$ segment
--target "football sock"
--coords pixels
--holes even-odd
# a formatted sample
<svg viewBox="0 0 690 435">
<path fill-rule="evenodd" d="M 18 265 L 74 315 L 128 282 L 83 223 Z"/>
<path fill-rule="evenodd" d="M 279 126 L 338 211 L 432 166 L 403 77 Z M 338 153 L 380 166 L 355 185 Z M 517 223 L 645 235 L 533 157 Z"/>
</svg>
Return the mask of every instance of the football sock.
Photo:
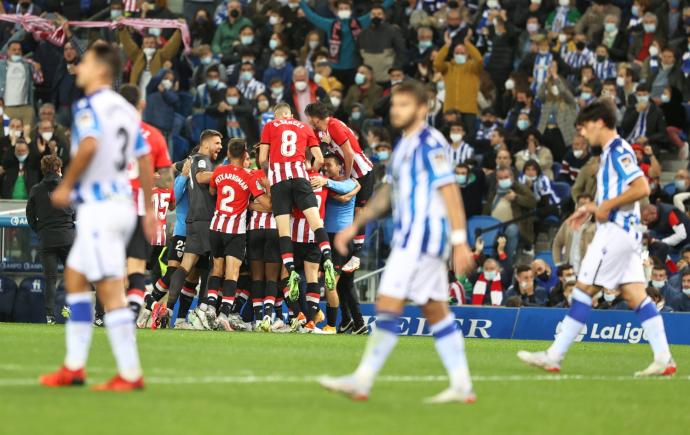
<svg viewBox="0 0 690 435">
<path fill-rule="evenodd" d="M 171 310 L 173 310 L 185 281 L 188 272 L 183 269 L 185 268 L 179 267 L 172 275 L 170 281 L 169 292 L 168 296 L 167 307 Z"/>
<path fill-rule="evenodd" d="M 127 300 L 130 308 L 134 313 L 136 318 L 141 308 L 144 303 L 145 287 L 145 278 L 143 274 L 139 273 L 135 273 L 128 275 L 128 281 Z"/>
<path fill-rule="evenodd" d="M 265 281 L 265 292 L 263 301 L 264 307 L 264 316 L 269 315 L 272 319 L 274 310 L 274 306 L 276 302 L 277 288 L 277 281 Z"/>
<path fill-rule="evenodd" d="M 223 295 L 221 308 L 220 312 L 227 316 L 233 311 L 233 307 L 236 301 L 236 295 L 237 281 L 231 280 L 224 280 L 222 285 L 223 291 Z"/>
<path fill-rule="evenodd" d="M 317 313 L 319 311 L 320 293 L 320 288 L 318 283 L 307 283 L 306 295 L 307 308 L 308 310 L 306 314 L 308 321 L 314 321 Z"/>
<path fill-rule="evenodd" d="M 314 230 L 314 233 L 316 241 L 325 260 L 326 259 L 331 259 L 331 247 L 327 232 L 326 232 L 325 228 L 321 227 L 321 228 Z"/>
<path fill-rule="evenodd" d="M 188 312 L 193 300 L 197 293 L 196 287 L 196 283 L 192 283 L 187 280 L 184 285 L 179 298 L 180 302 L 177 318 L 182 319 L 186 318 Z"/>
<path fill-rule="evenodd" d="M 363 246 L 365 239 L 365 230 L 363 226 L 360 230 L 360 232 L 355 237 L 353 241 L 353 256 L 356 256 L 361 250 Z"/>
<path fill-rule="evenodd" d="M 250 295 L 247 290 L 240 290 L 236 292 L 236 297 L 232 308 L 232 312 L 238 314 L 240 313 L 244 305 L 249 299 Z"/>
<path fill-rule="evenodd" d="M 210 306 L 215 306 L 218 298 L 220 287 L 221 289 L 222 279 L 219 277 L 210 275 L 208 278 L 208 285 L 207 298 L 206 303 Z M 232 296 L 234 301 L 234 290 L 232 295 L 228 295 L 224 293 L 224 296 Z"/>
<path fill-rule="evenodd" d="M 294 262 L 293 247 L 291 238 L 287 236 L 280 236 L 279 239 L 279 247 L 283 264 L 289 273 L 290 272 L 294 271 Z"/>
<path fill-rule="evenodd" d="M 337 319 L 338 309 L 338 307 L 335 307 L 327 306 L 326 312 L 327 322 L 328 326 L 335 327 Z"/>
<path fill-rule="evenodd" d="M 263 317 L 263 305 L 264 281 L 251 281 L 251 294 L 254 317 L 254 320 L 261 320 Z"/>
<path fill-rule="evenodd" d="M 587 320 L 590 314 L 592 306 L 592 297 L 576 287 L 572 293 L 572 301 L 570 309 L 561 324 L 561 332 L 556 336 L 554 341 L 547 351 L 549 357 L 560 361 L 568 350 L 570 346 L 575 340 L 581 331 Z"/>
<path fill-rule="evenodd" d="M 66 296 L 66 302 L 72 312 L 66 323 L 65 329 L 66 335 L 66 354 L 64 362 L 65 367 L 71 370 L 78 370 L 85 366 L 87 359 L 93 332 L 93 307 L 92 298 L 90 292 L 84 292 L 80 293 L 68 293 Z"/>
<path fill-rule="evenodd" d="M 284 319 L 283 306 L 283 298 L 282 294 L 278 293 L 276 297 L 274 308 L 275 316 L 276 319 L 280 318 L 282 320 L 286 320 Z"/>
<path fill-rule="evenodd" d="M 289 313 L 293 316 L 297 316 L 299 312 L 301 312 L 298 301 L 294 301 L 289 298 L 289 289 L 285 288 L 284 287 L 283 293 L 284 291 L 284 300 L 288 307 Z"/>
<path fill-rule="evenodd" d="M 397 342 L 400 329 L 398 315 L 390 312 L 377 312 L 376 325 L 368 339 L 364 353 L 359 365 L 355 372 L 355 376 L 370 385 L 384 364 L 388 356 L 395 346 Z"/>
<path fill-rule="evenodd" d="M 137 348 L 135 334 L 135 326 L 132 312 L 126 308 L 121 308 L 106 313 L 104 317 L 104 321 L 109 341 L 117 364 L 119 375 L 124 379 L 131 382 L 141 378 L 142 373 Z"/>
<path fill-rule="evenodd" d="M 455 389 L 459 389 L 465 392 L 469 391 L 472 387 L 465 352 L 464 338 L 462 333 L 457 326 L 456 320 L 453 313 L 449 313 L 445 318 L 430 327 L 435 340 L 435 347 L 448 373 L 451 388 Z"/>
<path fill-rule="evenodd" d="M 207 295 L 208 285 L 208 281 L 210 273 L 209 269 L 202 269 L 198 271 L 200 276 L 199 280 L 198 301 L 201 302 L 206 301 Z"/>
<path fill-rule="evenodd" d="M 163 277 L 157 280 L 154 287 L 158 290 L 166 294 L 170 285 L 170 280 L 173 274 L 178 268 L 174 266 L 168 266 L 166 273 Z"/>
<path fill-rule="evenodd" d="M 668 360 L 671 356 L 664 325 L 663 320 L 651 298 L 646 297 L 635 311 L 641 323 L 653 352 L 655 360 Z"/>
</svg>

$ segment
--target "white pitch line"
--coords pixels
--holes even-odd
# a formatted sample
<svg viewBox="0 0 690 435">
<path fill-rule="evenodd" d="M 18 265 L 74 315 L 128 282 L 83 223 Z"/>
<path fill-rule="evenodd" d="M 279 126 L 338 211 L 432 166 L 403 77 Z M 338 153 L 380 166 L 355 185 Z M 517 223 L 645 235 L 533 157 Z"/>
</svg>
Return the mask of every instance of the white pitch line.
<svg viewBox="0 0 690 435">
<path fill-rule="evenodd" d="M 154 376 L 145 378 L 146 384 L 159 385 L 187 385 L 210 384 L 247 384 L 270 383 L 312 383 L 317 381 L 321 376 L 293 376 L 277 375 L 259 376 L 249 375 L 243 376 L 165 377 L 158 377 Z M 684 381 L 690 381 L 690 376 L 639 378 L 628 376 L 582 375 L 565 375 L 501 375 L 475 376 L 471 379 L 475 382 L 519 382 L 542 381 L 552 382 L 557 381 L 611 381 L 615 382 L 634 381 L 669 381 L 673 379 Z M 376 382 L 395 383 L 447 382 L 447 376 L 385 375 L 377 378 Z M 0 387 L 23 386 L 38 385 L 37 378 L 25 378 L 15 379 L 0 379 Z"/>
</svg>

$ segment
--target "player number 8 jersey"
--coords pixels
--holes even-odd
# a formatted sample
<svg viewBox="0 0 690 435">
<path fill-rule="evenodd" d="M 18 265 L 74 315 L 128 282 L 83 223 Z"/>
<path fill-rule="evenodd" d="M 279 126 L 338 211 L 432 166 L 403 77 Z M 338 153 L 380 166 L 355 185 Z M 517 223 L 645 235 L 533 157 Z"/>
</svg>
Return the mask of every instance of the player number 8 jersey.
<svg viewBox="0 0 690 435">
<path fill-rule="evenodd" d="M 305 167 L 306 149 L 319 146 L 319 142 L 312 129 L 296 119 L 282 119 L 269 122 L 263 129 L 260 143 L 269 145 L 269 171 L 268 176 L 270 184 L 274 185 L 282 181 L 295 178 L 307 178 L 307 172 Z"/>
</svg>

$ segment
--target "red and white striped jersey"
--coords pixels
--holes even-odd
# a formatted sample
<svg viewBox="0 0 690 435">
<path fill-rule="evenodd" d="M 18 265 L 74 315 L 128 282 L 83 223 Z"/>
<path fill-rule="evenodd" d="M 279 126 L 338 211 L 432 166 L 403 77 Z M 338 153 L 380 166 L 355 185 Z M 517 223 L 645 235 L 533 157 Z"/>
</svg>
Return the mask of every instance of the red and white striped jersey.
<svg viewBox="0 0 690 435">
<path fill-rule="evenodd" d="M 216 208 L 210 226 L 210 230 L 232 234 L 246 234 L 247 209 L 251 195 L 257 197 L 265 193 L 263 189 L 256 181 L 251 172 L 241 167 L 230 164 L 217 166 L 213 173 L 209 186 L 216 191 Z"/>
<path fill-rule="evenodd" d="M 348 140 L 354 154 L 353 164 L 351 174 L 352 178 L 359 178 L 369 173 L 374 166 L 364 153 L 361 148 L 355 134 L 346 124 L 334 117 L 329 117 L 327 124 L 327 132 L 331 139 L 329 145 L 329 150 L 337 155 L 344 161 L 344 153 L 341 147 Z M 319 138 L 323 137 L 325 132 L 319 132 Z"/>
<path fill-rule="evenodd" d="M 290 224 L 291 228 L 291 238 L 293 242 L 302 243 L 315 243 L 315 235 L 309 226 L 306 218 L 302 211 L 297 208 L 293 208 Z M 326 201 L 329 191 L 325 186 L 314 190 L 320 215 L 322 219 L 325 217 L 326 205 Z M 309 176 L 318 175 L 318 173 L 310 171 Z"/>
<path fill-rule="evenodd" d="M 319 147 L 319 142 L 311 128 L 298 120 L 292 119 L 278 119 L 269 122 L 265 125 L 261 135 L 261 144 L 269 145 L 269 171 L 268 176 L 270 184 L 274 185 L 285 180 L 295 178 L 308 178 L 305 164 L 307 147 Z"/>
<path fill-rule="evenodd" d="M 151 245 L 156 246 L 166 246 L 166 231 L 167 227 L 166 222 L 166 217 L 171 204 L 175 203 L 174 191 L 171 189 L 165 189 L 154 187 L 152 194 L 152 199 L 154 211 L 156 212 L 156 218 L 159 224 L 151 241 Z"/>
<path fill-rule="evenodd" d="M 249 226 L 249 230 L 272 229 L 277 229 L 277 225 L 274 217 L 271 212 L 252 211 Z M 251 172 L 256 183 L 255 184 L 262 187 L 260 180 L 267 178 L 264 171 L 262 169 L 258 169 Z"/>
<path fill-rule="evenodd" d="M 140 127 L 141 132 L 144 139 L 149 145 L 150 151 L 149 158 L 154 172 L 163 168 L 170 167 L 172 164 L 168 151 L 167 144 L 165 138 L 159 130 L 152 126 L 142 121 Z M 143 216 L 145 213 L 143 189 L 140 187 L 139 178 L 139 169 L 137 160 L 133 160 L 128 163 L 127 168 L 132 189 L 132 193 L 138 216 Z"/>
</svg>

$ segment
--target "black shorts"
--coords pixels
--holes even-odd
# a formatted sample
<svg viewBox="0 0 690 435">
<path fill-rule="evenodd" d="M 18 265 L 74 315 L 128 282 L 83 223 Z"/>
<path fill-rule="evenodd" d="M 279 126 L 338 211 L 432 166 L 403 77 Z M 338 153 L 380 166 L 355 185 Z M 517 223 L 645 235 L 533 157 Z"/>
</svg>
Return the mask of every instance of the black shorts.
<svg viewBox="0 0 690 435">
<path fill-rule="evenodd" d="M 148 260 L 151 254 L 152 247 L 146 237 L 143 230 L 142 218 L 137 216 L 136 227 L 128 243 L 126 250 L 126 258 L 134 258 L 146 261 Z"/>
<path fill-rule="evenodd" d="M 177 235 L 172 237 L 168 247 L 168 261 L 176 261 L 181 262 L 185 251 L 186 236 L 181 236 Z"/>
<path fill-rule="evenodd" d="M 248 231 L 248 246 L 247 250 L 249 261 L 261 261 L 265 263 L 281 263 L 281 256 L 279 246 L 279 240 L 278 231 L 275 229 L 257 229 Z"/>
<path fill-rule="evenodd" d="M 271 196 L 273 212 L 274 216 L 279 216 L 291 213 L 295 206 L 302 211 L 314 207 L 318 207 L 317 201 L 309 180 L 304 178 L 294 178 L 282 181 L 271 186 Z"/>
<path fill-rule="evenodd" d="M 320 264 L 321 260 L 321 252 L 318 246 L 314 243 L 303 243 L 293 242 L 294 263 L 296 267 L 302 267 L 304 262 L 308 262 L 313 263 Z"/>
<path fill-rule="evenodd" d="M 364 207 L 371 197 L 373 193 L 375 181 L 374 171 L 373 169 L 363 176 L 357 179 L 357 180 L 361 187 L 355 198 L 355 207 Z"/>
<path fill-rule="evenodd" d="M 210 221 L 198 221 L 186 224 L 186 237 L 185 252 L 195 254 L 201 256 L 207 255 L 211 252 L 210 237 Z"/>
<path fill-rule="evenodd" d="M 337 249 L 334 248 L 334 241 L 335 233 L 328 233 L 330 243 L 333 248 L 331 252 L 331 258 L 335 269 L 337 273 L 340 273 L 342 266 L 344 266 L 351 257 L 352 248 L 350 245 L 348 254 L 344 256 L 339 253 Z"/>
<path fill-rule="evenodd" d="M 163 250 L 166 246 L 152 246 L 152 247 L 149 259 L 147 261 L 147 270 L 152 271 L 160 271 L 160 263 L 159 259 Z M 165 258 L 164 261 L 165 263 Z"/>
<path fill-rule="evenodd" d="M 231 234 L 215 231 L 211 231 L 210 237 L 211 245 L 211 251 L 213 258 L 224 258 L 230 256 L 238 259 L 242 262 L 244 260 L 246 248 L 246 234 Z"/>
</svg>

